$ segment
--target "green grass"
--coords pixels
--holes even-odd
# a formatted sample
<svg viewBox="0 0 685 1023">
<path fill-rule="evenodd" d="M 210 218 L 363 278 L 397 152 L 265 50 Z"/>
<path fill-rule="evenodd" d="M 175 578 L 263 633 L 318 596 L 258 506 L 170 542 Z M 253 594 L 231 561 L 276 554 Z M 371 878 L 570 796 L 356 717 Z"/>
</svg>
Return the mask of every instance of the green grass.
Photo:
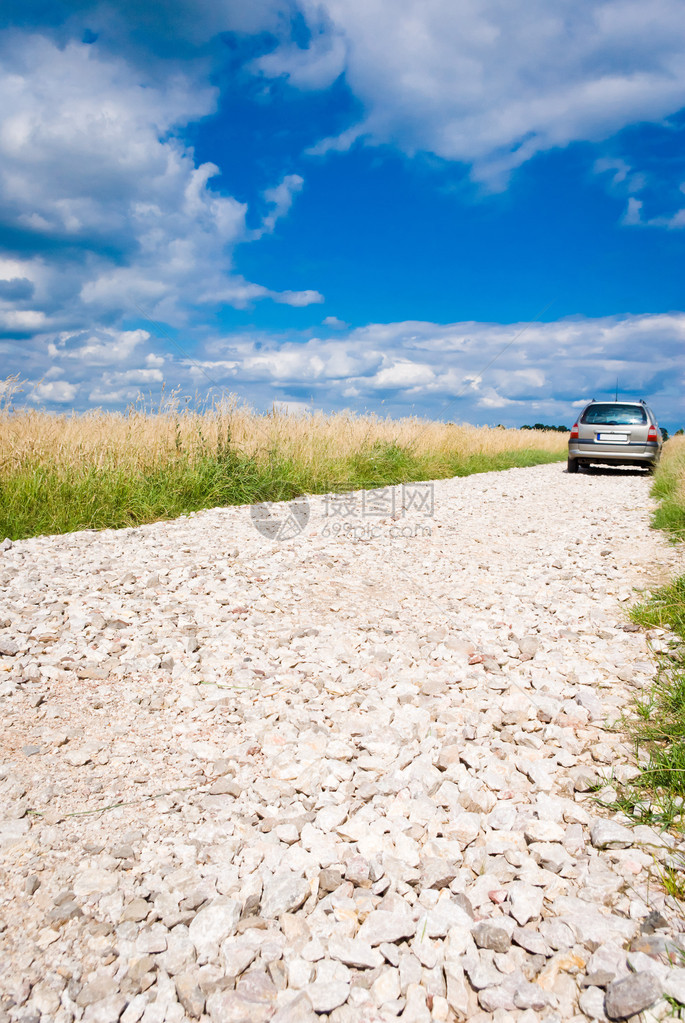
<svg viewBox="0 0 685 1023">
<path fill-rule="evenodd" d="M 560 460 L 561 456 L 544 450 L 526 449 L 487 455 L 416 455 L 410 448 L 388 443 L 376 443 L 348 456 L 308 465 L 283 456 L 277 449 L 259 460 L 224 447 L 200 457 L 189 457 L 182 452 L 152 469 L 141 470 L 109 464 L 99 466 L 73 467 L 43 459 L 29 460 L 0 477 L 0 538 L 7 536 L 14 540 L 37 535 L 63 533 L 81 529 L 121 528 L 171 518 L 206 508 L 290 499 L 302 495 L 379 487 L 392 484 L 467 475 L 480 472 L 537 465 Z"/>
<path fill-rule="evenodd" d="M 638 754 L 643 753 L 641 774 L 621 791 L 621 807 L 636 819 L 683 833 L 685 828 L 685 668 L 685 574 L 654 593 L 647 601 L 634 607 L 631 612 L 631 619 L 645 629 L 658 628 L 670 631 L 670 650 L 656 654 L 657 674 L 652 688 L 634 707 L 636 714 L 628 726 Z M 685 509 L 682 483 L 683 457 L 674 457 L 658 468 L 652 492 L 661 502 L 654 518 L 654 526 L 667 530 L 675 541 L 684 537 Z M 667 890 L 685 894 L 685 878 L 682 871 L 669 868 L 670 874 L 662 879 Z"/>
<path fill-rule="evenodd" d="M 685 450 L 680 445 L 675 455 L 662 461 L 657 469 L 651 495 L 658 499 L 659 505 L 654 517 L 654 527 L 665 530 L 676 541 L 685 539 Z"/>
</svg>

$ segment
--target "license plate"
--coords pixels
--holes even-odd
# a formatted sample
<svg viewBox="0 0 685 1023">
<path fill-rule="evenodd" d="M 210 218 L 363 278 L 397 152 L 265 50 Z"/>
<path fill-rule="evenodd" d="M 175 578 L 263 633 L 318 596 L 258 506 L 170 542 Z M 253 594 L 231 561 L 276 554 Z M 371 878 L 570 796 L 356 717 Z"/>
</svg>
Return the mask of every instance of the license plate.
<svg viewBox="0 0 685 1023">
<path fill-rule="evenodd" d="M 616 443 L 627 443 L 629 439 L 628 434 L 604 433 L 597 433 L 597 440 L 600 441 Z"/>
</svg>

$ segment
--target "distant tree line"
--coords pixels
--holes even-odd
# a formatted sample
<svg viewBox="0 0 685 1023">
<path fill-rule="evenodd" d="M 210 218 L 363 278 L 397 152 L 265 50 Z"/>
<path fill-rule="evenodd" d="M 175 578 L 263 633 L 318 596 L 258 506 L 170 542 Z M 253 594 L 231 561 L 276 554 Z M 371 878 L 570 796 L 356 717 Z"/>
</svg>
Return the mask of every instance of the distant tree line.
<svg viewBox="0 0 685 1023">
<path fill-rule="evenodd" d="M 552 432 L 569 432 L 569 428 L 564 425 L 556 425 L 558 426 L 536 423 L 533 425 L 524 425 L 519 429 L 526 430 L 536 430 Z"/>
</svg>

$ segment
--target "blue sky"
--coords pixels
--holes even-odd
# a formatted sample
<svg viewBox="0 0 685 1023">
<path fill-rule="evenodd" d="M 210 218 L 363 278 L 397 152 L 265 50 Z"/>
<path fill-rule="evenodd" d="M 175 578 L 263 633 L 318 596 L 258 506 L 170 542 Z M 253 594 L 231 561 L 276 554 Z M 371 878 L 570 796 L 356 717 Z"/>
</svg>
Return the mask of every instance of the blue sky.
<svg viewBox="0 0 685 1023">
<path fill-rule="evenodd" d="M 168 4 L 5 1 L 0 21 L 0 376 L 20 375 L 26 400 L 51 409 L 124 408 L 140 393 L 226 391 L 262 409 L 276 402 L 294 409 L 355 409 L 484 423 L 571 422 L 579 403 L 614 391 L 648 398 L 665 426 L 685 426 L 685 317 L 683 291 L 685 207 L 685 22 L 678 2 L 534 0 L 256 0 L 174 0 Z"/>
</svg>

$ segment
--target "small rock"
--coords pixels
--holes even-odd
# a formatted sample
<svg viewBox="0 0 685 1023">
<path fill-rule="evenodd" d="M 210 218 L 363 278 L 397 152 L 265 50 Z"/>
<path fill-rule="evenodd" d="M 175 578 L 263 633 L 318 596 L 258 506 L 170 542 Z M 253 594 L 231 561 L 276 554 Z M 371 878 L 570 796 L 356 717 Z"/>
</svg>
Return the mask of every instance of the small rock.
<svg viewBox="0 0 685 1023">
<path fill-rule="evenodd" d="M 524 772 L 536 789 L 542 792 L 550 792 L 553 787 L 554 779 L 553 766 L 551 762 L 535 761 L 524 764 Z"/>
<path fill-rule="evenodd" d="M 534 658 L 539 648 L 539 640 L 533 636 L 525 636 L 518 643 L 520 651 L 520 661 L 526 661 Z"/>
<path fill-rule="evenodd" d="M 604 1010 L 604 1002 L 605 996 L 604 992 L 601 988 L 594 986 L 589 986 L 582 991 L 579 998 L 579 1006 L 582 1012 L 591 1019 L 602 1021 L 607 1019 Z"/>
<path fill-rule="evenodd" d="M 537 984 L 524 981 L 518 985 L 514 993 L 514 1005 L 518 1008 L 523 1010 L 530 1009 L 540 1012 L 551 1003 L 551 998 L 549 994 L 541 989 Z"/>
<path fill-rule="evenodd" d="M 111 996 L 96 1003 L 91 1004 L 86 1008 L 82 1018 L 84 1023 L 118 1023 L 122 1013 L 126 1006 L 127 1000 L 125 996 L 120 994 L 112 994 Z"/>
<path fill-rule="evenodd" d="M 416 924 L 409 913 L 391 912 L 380 910 L 371 912 L 362 924 L 357 936 L 359 940 L 367 943 L 372 946 L 376 946 L 386 942 L 394 943 L 413 936 L 416 930 Z"/>
<path fill-rule="evenodd" d="M 564 838 L 565 834 L 564 828 L 555 822 L 550 820 L 533 819 L 525 824 L 524 831 L 524 836 L 529 843 L 538 842 L 562 842 Z"/>
<path fill-rule="evenodd" d="M 34 874 L 29 876 L 26 880 L 25 885 L 25 890 L 28 895 L 33 895 L 39 888 L 41 883 L 40 878 Z"/>
<path fill-rule="evenodd" d="M 83 1008 L 86 1008 L 91 1005 L 105 1001 L 112 997 L 117 995 L 117 985 L 113 978 L 104 974 L 96 975 L 91 976 L 79 991 L 75 998 L 76 1004 Z"/>
<path fill-rule="evenodd" d="M 55 928 L 61 927 L 70 920 L 83 915 L 80 906 L 72 899 L 67 899 L 56 906 L 48 913 L 47 918 L 50 927 Z"/>
<path fill-rule="evenodd" d="M 136 941 L 136 949 L 141 955 L 158 954 L 163 952 L 167 949 L 168 930 L 161 924 L 155 924 L 142 930 Z"/>
<path fill-rule="evenodd" d="M 399 970 L 389 967 L 382 970 L 371 987 L 371 991 L 375 1000 L 378 1005 L 382 1006 L 399 998 L 401 993 L 400 980 L 400 975 Z"/>
<path fill-rule="evenodd" d="M 459 764 L 463 749 L 462 745 L 452 744 L 443 746 L 436 762 L 438 769 L 444 771 L 453 765 Z"/>
<path fill-rule="evenodd" d="M 225 976 L 229 978 L 236 978 L 246 971 L 256 957 L 258 949 L 250 945 L 242 944 L 244 938 L 235 939 L 229 938 L 221 945 L 220 956 Z"/>
<path fill-rule="evenodd" d="M 480 818 L 479 813 L 473 812 L 457 812 L 451 819 L 449 825 L 449 832 L 459 843 L 462 850 L 468 847 L 478 836 L 480 832 Z"/>
<path fill-rule="evenodd" d="M 664 994 L 680 1003 L 681 1005 L 685 1005 L 685 968 L 681 967 L 675 967 L 670 969 L 663 983 Z"/>
<path fill-rule="evenodd" d="M 311 1001 L 306 992 L 302 992 L 286 1005 L 280 1009 L 271 1019 L 270 1023 L 317 1023 L 318 1018 L 313 1009 Z"/>
<path fill-rule="evenodd" d="M 205 997 L 198 983 L 197 973 L 185 972 L 175 976 L 174 979 L 178 999 L 185 1010 L 190 1016 L 199 1018 L 203 1013 L 205 1005 Z"/>
<path fill-rule="evenodd" d="M 398 968 L 400 961 L 400 953 L 396 944 L 384 942 L 378 945 L 378 950 L 387 962 L 388 962 L 393 966 Z"/>
<path fill-rule="evenodd" d="M 539 931 L 534 927 L 516 927 L 512 934 L 512 941 L 533 955 L 540 955 L 547 956 L 551 953 L 549 947 Z"/>
<path fill-rule="evenodd" d="M 543 894 L 542 890 L 524 882 L 512 882 L 507 889 L 510 902 L 510 913 L 521 927 L 530 921 L 539 917 L 542 911 L 543 901 Z"/>
<path fill-rule="evenodd" d="M 86 751 L 75 749 L 68 749 L 64 755 L 64 757 L 69 764 L 73 767 L 82 767 L 92 762 L 92 756 Z"/>
<path fill-rule="evenodd" d="M 605 987 L 620 976 L 625 975 L 628 971 L 625 951 L 617 944 L 607 942 L 596 949 L 591 956 L 586 965 L 587 980 L 592 986 Z"/>
<path fill-rule="evenodd" d="M 358 887 L 367 888 L 371 886 L 370 876 L 370 864 L 363 856 L 353 856 L 347 863 L 345 871 L 345 879 Z"/>
<path fill-rule="evenodd" d="M 261 914 L 268 919 L 277 919 L 284 913 L 292 913 L 301 907 L 311 893 L 311 888 L 306 879 L 290 871 L 286 871 L 273 876 L 265 882 L 261 903 Z"/>
<path fill-rule="evenodd" d="M 150 912 L 151 906 L 145 899 L 140 898 L 136 898 L 125 904 L 120 918 L 121 922 L 127 921 L 140 922 L 146 919 Z"/>
<path fill-rule="evenodd" d="M 77 897 L 100 896 L 113 892 L 119 884 L 120 875 L 116 872 L 97 867 L 79 871 L 74 881 L 74 891 Z"/>
<path fill-rule="evenodd" d="M 493 920 L 483 920 L 476 924 L 472 931 L 472 935 L 478 947 L 504 953 L 508 951 L 511 946 L 514 923 L 504 918 Z"/>
<path fill-rule="evenodd" d="M 652 910 L 644 920 L 641 928 L 642 934 L 652 934 L 661 929 L 668 929 L 668 922 L 658 910 Z"/>
<path fill-rule="evenodd" d="M 569 769 L 568 774 L 573 783 L 574 790 L 577 792 L 587 792 L 595 788 L 599 781 L 597 773 L 590 767 L 586 765 L 578 765 Z"/>
<path fill-rule="evenodd" d="M 557 843 L 550 843 L 536 842 L 529 845 L 529 850 L 535 861 L 544 869 L 554 873 L 559 873 L 571 862 L 569 855 L 561 844 Z"/>
<path fill-rule="evenodd" d="M 358 939 L 345 939 L 332 937 L 329 941 L 328 948 L 328 955 L 350 967 L 357 969 L 373 969 L 381 965 L 383 961 L 383 957 L 379 951 L 372 948 L 370 944 Z"/>
<path fill-rule="evenodd" d="M 236 991 L 218 989 L 211 993 L 207 998 L 206 1009 L 212 1023 L 267 1023 L 273 1017 L 274 1011 L 273 1002 L 255 1000 L 245 997 Z"/>
<path fill-rule="evenodd" d="M 312 1007 L 317 1014 L 329 1013 L 346 1002 L 349 995 L 350 987 L 349 982 L 341 981 L 315 981 L 306 988 L 306 992 L 311 1002 Z"/>
<path fill-rule="evenodd" d="M 120 844 L 113 847 L 110 852 L 111 856 L 115 859 L 133 859 L 135 856 L 135 851 L 130 844 Z"/>
<path fill-rule="evenodd" d="M 209 795 L 229 795 L 237 799 L 241 794 L 242 790 L 240 786 L 234 779 L 227 777 L 221 777 L 212 784 L 208 790 Z"/>
<path fill-rule="evenodd" d="M 457 868 L 455 864 L 449 861 L 435 857 L 421 860 L 420 871 L 420 878 L 419 885 L 421 889 L 434 889 L 439 890 L 448 887 L 457 875 Z"/>
<path fill-rule="evenodd" d="M 406 1005 L 401 1018 L 409 1023 L 431 1023 L 432 1019 L 431 1011 L 428 1007 L 427 1002 L 428 993 L 422 985 L 416 984 L 412 984 L 408 986 L 406 993 Z"/>
<path fill-rule="evenodd" d="M 399 970 L 401 991 L 404 993 L 410 984 L 419 984 L 423 975 L 422 967 L 418 959 L 412 953 L 402 952 L 399 957 Z"/>
<path fill-rule="evenodd" d="M 194 916 L 189 927 L 189 937 L 196 949 L 200 959 L 206 961 L 217 956 L 220 944 L 228 937 L 234 933 L 241 916 L 241 904 L 232 899 L 220 896 Z"/>
<path fill-rule="evenodd" d="M 607 989 L 604 1008 L 608 1018 L 612 1020 L 623 1020 L 639 1013 L 653 1005 L 662 995 L 662 986 L 654 974 L 643 971 L 612 982 Z"/>
<path fill-rule="evenodd" d="M 274 833 L 279 840 L 288 846 L 293 845 L 299 841 L 300 833 L 297 827 L 294 823 L 288 822 L 283 824 L 279 825 L 274 828 Z"/>
<path fill-rule="evenodd" d="M 634 844 L 634 837 L 630 829 L 612 820 L 598 819 L 591 828 L 591 842 L 594 847 L 600 849 L 623 849 L 628 848 Z"/>
<path fill-rule="evenodd" d="M 328 868 L 320 870 L 319 877 L 319 891 L 326 893 L 335 891 L 343 882 L 343 877 L 339 870 Z"/>
</svg>

